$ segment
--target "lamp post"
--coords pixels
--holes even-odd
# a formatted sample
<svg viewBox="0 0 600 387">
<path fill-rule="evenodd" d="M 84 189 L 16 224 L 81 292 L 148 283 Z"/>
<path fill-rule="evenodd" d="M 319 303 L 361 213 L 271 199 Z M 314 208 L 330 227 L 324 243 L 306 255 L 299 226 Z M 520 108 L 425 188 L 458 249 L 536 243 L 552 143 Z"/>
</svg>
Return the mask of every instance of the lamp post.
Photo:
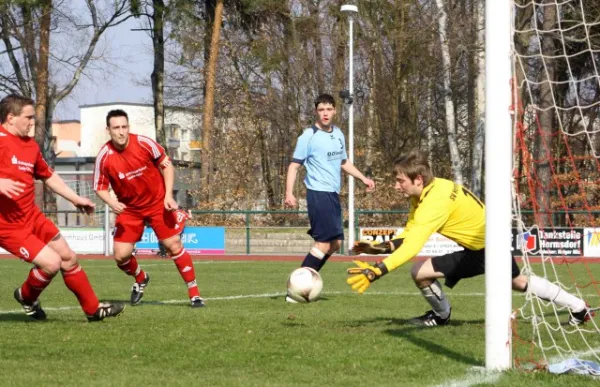
<svg viewBox="0 0 600 387">
<path fill-rule="evenodd" d="M 347 15 L 349 23 L 349 82 L 347 91 L 341 93 L 349 107 L 348 124 L 348 156 L 351 163 L 354 163 L 354 128 L 353 105 L 353 96 L 354 92 L 353 79 L 353 20 L 355 15 L 358 14 L 358 6 L 346 4 L 341 6 L 341 11 Z M 348 175 L 348 190 L 349 194 L 348 201 L 348 252 L 352 248 L 355 240 L 354 209 L 354 177 Z"/>
</svg>

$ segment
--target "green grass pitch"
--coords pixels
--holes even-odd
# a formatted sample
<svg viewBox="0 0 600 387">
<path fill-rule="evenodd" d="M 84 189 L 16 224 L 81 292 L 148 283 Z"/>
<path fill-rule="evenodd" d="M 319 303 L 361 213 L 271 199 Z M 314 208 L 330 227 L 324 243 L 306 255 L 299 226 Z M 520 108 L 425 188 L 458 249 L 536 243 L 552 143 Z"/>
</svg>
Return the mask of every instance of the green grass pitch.
<svg viewBox="0 0 600 387">
<path fill-rule="evenodd" d="M 0 260 L 0 385 L 9 386 L 367 386 L 481 385 L 490 384 L 505 386 L 526 385 L 560 386 L 589 384 L 592 380 L 584 376 L 557 376 L 542 372 L 511 371 L 500 375 L 482 373 L 476 370 L 484 365 L 484 277 L 465 280 L 448 292 L 453 308 L 452 325 L 445 327 L 419 329 L 406 324 L 406 320 L 426 312 L 427 305 L 410 279 L 409 264 L 378 281 L 362 296 L 352 293 L 345 283 L 347 263 L 329 262 L 321 272 L 325 284 L 323 298 L 315 303 L 300 305 L 286 304 L 283 299 L 287 275 L 299 264 L 290 262 L 196 262 L 196 274 L 208 307 L 196 309 L 188 307 L 186 289 L 170 260 L 139 260 L 152 277 L 141 306 L 127 307 L 122 317 L 88 324 L 73 295 L 66 289 L 59 275 L 40 298 L 49 318 L 45 323 L 29 321 L 12 297 L 13 290 L 25 279 L 29 266 L 16 260 Z M 102 260 L 81 260 L 99 297 L 104 300 L 128 300 L 132 280 L 116 268 L 113 262 Z M 514 306 L 522 305 L 524 298 L 515 293 Z M 600 339 L 592 334 L 596 347 L 600 347 Z M 589 302 L 597 304 L 599 298 L 590 296 Z M 527 330 L 527 322 L 519 325 Z"/>
</svg>

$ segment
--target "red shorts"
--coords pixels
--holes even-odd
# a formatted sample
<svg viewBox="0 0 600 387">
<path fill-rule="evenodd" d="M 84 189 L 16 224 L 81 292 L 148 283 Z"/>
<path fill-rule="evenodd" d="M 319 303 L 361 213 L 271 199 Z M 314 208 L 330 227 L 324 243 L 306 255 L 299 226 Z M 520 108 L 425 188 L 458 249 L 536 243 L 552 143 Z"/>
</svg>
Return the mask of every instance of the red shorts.
<svg viewBox="0 0 600 387">
<path fill-rule="evenodd" d="M 138 242 L 141 238 L 146 225 L 150 226 L 154 231 L 159 241 L 162 241 L 179 234 L 183 231 L 187 214 L 182 211 L 170 211 L 165 208 L 161 201 L 159 205 L 141 210 L 135 210 L 127 208 L 120 214 L 116 218 L 114 233 L 114 242 L 133 243 Z"/>
<path fill-rule="evenodd" d="M 32 262 L 44 247 L 57 236 L 60 232 L 53 222 L 46 218 L 43 213 L 36 208 L 24 225 L 17 228 L 12 227 L 6 228 L 0 228 L 0 246 L 15 256 L 28 262 Z"/>
</svg>

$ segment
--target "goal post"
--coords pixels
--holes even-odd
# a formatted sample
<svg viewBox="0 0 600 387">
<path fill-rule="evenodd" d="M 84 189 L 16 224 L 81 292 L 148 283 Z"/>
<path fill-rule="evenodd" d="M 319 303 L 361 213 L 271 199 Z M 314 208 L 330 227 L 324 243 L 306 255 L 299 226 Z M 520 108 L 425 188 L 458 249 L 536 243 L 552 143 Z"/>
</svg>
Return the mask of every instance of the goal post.
<svg viewBox="0 0 600 387">
<path fill-rule="evenodd" d="M 511 325 L 510 321 L 512 305 L 510 248 L 512 235 L 511 220 L 512 130 L 511 117 L 509 111 L 511 100 L 510 82 L 512 73 L 511 46 L 512 0 L 487 0 L 485 6 L 485 182 L 486 224 L 485 327 L 485 362 L 487 370 L 503 370 L 511 367 Z"/>
</svg>

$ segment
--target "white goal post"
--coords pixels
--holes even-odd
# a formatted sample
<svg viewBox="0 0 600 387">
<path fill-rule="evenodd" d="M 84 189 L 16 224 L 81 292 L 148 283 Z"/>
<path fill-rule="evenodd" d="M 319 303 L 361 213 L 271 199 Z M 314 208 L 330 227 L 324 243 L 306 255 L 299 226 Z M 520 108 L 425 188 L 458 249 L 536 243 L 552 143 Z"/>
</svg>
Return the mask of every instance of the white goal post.
<svg viewBox="0 0 600 387">
<path fill-rule="evenodd" d="M 511 46 L 512 0 L 487 0 L 485 11 L 485 146 L 485 179 L 486 229 L 485 320 L 486 366 L 487 370 L 503 370 L 511 367 L 511 315 L 512 303 L 510 246 L 512 234 L 511 223 L 512 133 L 511 117 L 509 110 L 511 103 L 511 92 L 510 83 L 512 71 Z"/>
</svg>

